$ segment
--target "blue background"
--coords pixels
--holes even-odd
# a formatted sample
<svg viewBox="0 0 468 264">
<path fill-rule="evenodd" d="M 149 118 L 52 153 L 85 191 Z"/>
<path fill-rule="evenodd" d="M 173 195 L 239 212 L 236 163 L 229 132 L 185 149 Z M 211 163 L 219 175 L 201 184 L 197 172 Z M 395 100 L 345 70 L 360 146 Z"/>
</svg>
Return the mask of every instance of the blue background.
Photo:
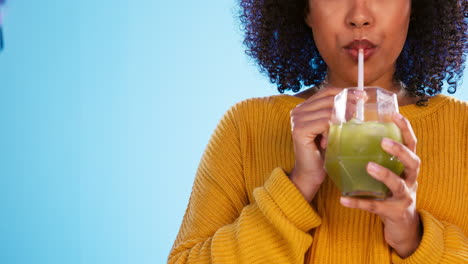
<svg viewBox="0 0 468 264">
<path fill-rule="evenodd" d="M 185 211 L 198 162 L 213 130 L 223 113 L 235 102 L 251 97 L 275 94 L 277 89 L 258 73 L 255 64 L 243 54 L 242 37 L 236 17 L 237 12 L 236 1 L 230 0 L 186 1 L 123 0 L 77 1 L 49 0 L 38 1 L 10 0 L 4 8 L 5 49 L 0 55 L 0 120 L 2 125 L 0 141 L 0 263 L 165 263 Z M 468 101 L 468 91 L 461 89 L 455 96 Z"/>
</svg>

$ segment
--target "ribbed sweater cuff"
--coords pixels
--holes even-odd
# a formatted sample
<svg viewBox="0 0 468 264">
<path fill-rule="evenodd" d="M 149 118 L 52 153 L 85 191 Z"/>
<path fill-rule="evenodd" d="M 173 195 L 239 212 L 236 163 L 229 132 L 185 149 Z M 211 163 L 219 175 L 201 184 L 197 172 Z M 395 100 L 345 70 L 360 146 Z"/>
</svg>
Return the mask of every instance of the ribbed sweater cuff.
<svg viewBox="0 0 468 264">
<path fill-rule="evenodd" d="M 265 190 L 269 193 L 272 198 L 288 219 L 296 226 L 303 231 L 307 232 L 321 224 L 321 218 L 307 201 L 281 168 L 275 168 L 269 178 L 264 185 Z"/>
<path fill-rule="evenodd" d="M 406 264 L 427 264 L 429 259 L 431 263 L 439 263 L 443 253 L 444 249 L 444 237 L 443 230 L 444 228 L 442 223 L 429 213 L 421 209 L 419 212 L 423 225 L 423 236 L 420 244 L 416 251 L 410 256 L 404 259 L 403 259 L 394 251 L 392 251 L 392 262 L 395 264 L 403 263 Z"/>
</svg>

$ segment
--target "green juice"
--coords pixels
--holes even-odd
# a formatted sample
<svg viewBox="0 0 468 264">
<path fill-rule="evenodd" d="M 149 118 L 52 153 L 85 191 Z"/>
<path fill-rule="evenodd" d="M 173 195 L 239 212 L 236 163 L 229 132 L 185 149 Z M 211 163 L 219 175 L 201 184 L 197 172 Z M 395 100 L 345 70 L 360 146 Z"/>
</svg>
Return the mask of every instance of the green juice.
<svg viewBox="0 0 468 264">
<path fill-rule="evenodd" d="M 379 199 L 385 199 L 389 194 L 389 190 L 382 182 L 378 181 L 368 174 L 366 168 L 368 163 L 371 161 L 381 165 L 400 175 L 404 168 L 402 163 L 395 157 L 385 152 L 381 147 L 381 142 L 383 137 L 389 138 L 402 143 L 401 133 L 397 126 L 393 123 L 365 122 L 360 123 L 352 120 L 340 125 L 331 125 L 328 137 L 328 144 L 325 159 L 325 168 L 329 176 L 342 192 L 343 196 L 352 196 L 364 198 Z"/>
</svg>

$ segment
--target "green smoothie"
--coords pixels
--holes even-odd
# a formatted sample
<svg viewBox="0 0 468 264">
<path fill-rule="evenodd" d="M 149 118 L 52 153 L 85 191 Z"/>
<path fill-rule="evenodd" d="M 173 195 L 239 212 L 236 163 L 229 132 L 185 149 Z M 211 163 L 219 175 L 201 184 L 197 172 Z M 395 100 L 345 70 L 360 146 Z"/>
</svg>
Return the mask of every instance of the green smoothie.
<svg viewBox="0 0 468 264">
<path fill-rule="evenodd" d="M 395 157 L 385 152 L 381 147 L 381 142 L 383 137 L 389 138 L 402 143 L 401 133 L 397 126 L 393 123 L 365 122 L 361 123 L 357 121 L 352 120 L 340 125 L 331 125 L 328 138 L 328 144 L 325 159 L 325 168 L 328 174 L 341 191 L 344 196 L 352 196 L 364 198 L 379 199 L 385 199 L 389 194 L 389 190 L 384 184 L 378 181 L 368 174 L 366 168 L 368 163 L 371 161 L 381 165 L 400 175 L 404 168 L 402 163 Z"/>
</svg>

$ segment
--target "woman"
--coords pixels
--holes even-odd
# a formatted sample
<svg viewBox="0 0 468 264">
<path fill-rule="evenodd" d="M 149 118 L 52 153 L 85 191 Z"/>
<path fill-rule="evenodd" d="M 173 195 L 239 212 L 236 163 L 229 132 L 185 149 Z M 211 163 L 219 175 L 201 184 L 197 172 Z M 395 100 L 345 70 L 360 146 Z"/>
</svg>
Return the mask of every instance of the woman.
<svg viewBox="0 0 468 264">
<path fill-rule="evenodd" d="M 467 31 L 468 3 L 463 0 L 412 1 L 408 0 L 342 0 L 274 1 L 245 0 L 240 3 L 243 11 L 240 17 L 246 32 L 247 54 L 256 59 L 261 68 L 278 87 L 280 92 L 290 89 L 297 93 L 303 86 L 313 86 L 293 96 L 282 95 L 246 100 L 232 107 L 222 119 L 208 145 L 198 170 L 189 204 L 179 233 L 169 257 L 171 263 L 468 263 L 468 204 L 465 199 L 468 195 L 468 103 L 440 94 L 444 80 L 448 82 L 450 92 L 454 92 L 461 77 L 467 48 Z M 356 86 L 357 67 L 356 52 L 358 48 L 365 48 L 365 85 L 382 87 L 398 94 L 401 115 L 394 115 L 394 122 L 402 132 L 404 144 L 384 139 L 381 148 L 398 157 L 405 167 L 402 179 L 387 169 L 371 163 L 367 167 L 369 174 L 389 187 L 393 195 L 383 201 L 377 201 L 342 197 L 324 171 L 322 153 L 326 146 L 333 97 L 345 87 Z"/>
</svg>

